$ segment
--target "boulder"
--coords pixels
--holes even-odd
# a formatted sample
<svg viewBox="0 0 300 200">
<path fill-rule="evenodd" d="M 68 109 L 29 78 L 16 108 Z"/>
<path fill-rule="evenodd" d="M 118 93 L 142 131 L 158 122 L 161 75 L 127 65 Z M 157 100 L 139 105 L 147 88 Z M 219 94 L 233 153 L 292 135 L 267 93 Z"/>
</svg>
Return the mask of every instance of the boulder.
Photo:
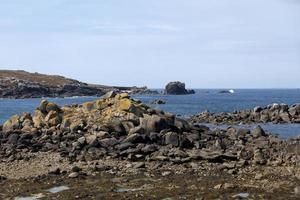
<svg viewBox="0 0 300 200">
<path fill-rule="evenodd" d="M 166 129 L 170 127 L 170 125 L 165 118 L 162 117 L 157 115 L 153 115 L 149 116 L 145 116 L 144 118 L 140 118 L 140 127 L 144 129 L 146 133 L 155 132 L 159 132 L 164 129 Z"/>
<path fill-rule="evenodd" d="M 114 91 L 110 91 L 108 92 L 101 97 L 105 99 L 114 98 L 115 97 L 117 93 Z"/>
<path fill-rule="evenodd" d="M 171 82 L 166 85 L 165 90 L 165 94 L 176 95 L 180 95 L 193 94 L 196 92 L 193 90 L 187 90 L 185 87 L 185 83 L 180 82 L 178 81 L 174 81 L 176 82 Z"/>
<path fill-rule="evenodd" d="M 265 131 L 261 128 L 262 127 L 258 125 L 258 126 L 255 127 L 251 132 L 251 133 L 254 138 L 257 138 L 262 136 L 266 136 Z"/>
<path fill-rule="evenodd" d="M 20 128 L 20 123 L 19 116 L 17 115 L 15 115 L 13 116 L 3 124 L 3 131 L 4 133 L 13 132 L 15 130 Z"/>
<path fill-rule="evenodd" d="M 179 137 L 177 133 L 173 132 L 168 132 L 167 134 L 166 132 L 165 139 L 165 143 L 166 145 L 170 145 L 170 144 L 176 147 L 179 146 Z"/>
</svg>

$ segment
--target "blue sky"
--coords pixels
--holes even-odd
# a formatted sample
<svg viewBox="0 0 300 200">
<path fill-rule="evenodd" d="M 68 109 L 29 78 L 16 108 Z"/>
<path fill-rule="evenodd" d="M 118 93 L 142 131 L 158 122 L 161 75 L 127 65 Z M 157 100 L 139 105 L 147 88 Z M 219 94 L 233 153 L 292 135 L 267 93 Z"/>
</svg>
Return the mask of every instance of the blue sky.
<svg viewBox="0 0 300 200">
<path fill-rule="evenodd" d="M 174 80 L 185 81 L 188 87 L 197 88 L 277 88 L 300 87 L 300 1 L 296 0 L 184 0 L 73 0 L 0 0 L 0 69 L 23 69 L 28 71 L 52 74 L 60 74 L 87 82 L 111 85 L 146 85 L 152 88 L 161 88 L 168 82 Z"/>
</svg>

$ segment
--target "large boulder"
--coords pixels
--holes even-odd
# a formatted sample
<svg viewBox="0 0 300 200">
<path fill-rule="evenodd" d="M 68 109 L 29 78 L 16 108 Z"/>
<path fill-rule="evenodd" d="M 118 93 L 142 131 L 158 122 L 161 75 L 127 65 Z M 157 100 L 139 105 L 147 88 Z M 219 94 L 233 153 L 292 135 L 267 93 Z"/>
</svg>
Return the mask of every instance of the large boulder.
<svg viewBox="0 0 300 200">
<path fill-rule="evenodd" d="M 15 115 L 13 116 L 3 124 L 3 132 L 6 133 L 11 132 L 15 130 L 20 128 L 20 123 L 19 116 L 17 115 Z"/>
<path fill-rule="evenodd" d="M 176 82 L 171 82 L 167 84 L 165 88 L 165 92 L 166 94 L 175 95 L 180 95 L 193 94 L 196 92 L 193 90 L 187 90 L 185 87 L 185 83 L 183 83 L 178 81 L 174 81 Z"/>
</svg>

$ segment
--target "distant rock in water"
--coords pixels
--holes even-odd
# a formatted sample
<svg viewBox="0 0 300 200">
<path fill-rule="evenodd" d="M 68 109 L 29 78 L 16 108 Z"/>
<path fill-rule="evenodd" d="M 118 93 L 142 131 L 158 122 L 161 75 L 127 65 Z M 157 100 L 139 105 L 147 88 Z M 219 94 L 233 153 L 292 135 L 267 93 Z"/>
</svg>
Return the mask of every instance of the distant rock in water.
<svg viewBox="0 0 300 200">
<path fill-rule="evenodd" d="M 165 90 L 165 94 L 176 95 L 180 95 L 195 94 L 195 91 L 193 90 L 187 90 L 185 87 L 185 83 L 180 82 L 178 81 L 174 81 L 176 82 L 171 82 L 166 85 Z"/>
<path fill-rule="evenodd" d="M 152 100 L 151 104 L 166 104 L 166 102 L 165 101 L 160 99 L 157 99 L 153 101 Z"/>
<path fill-rule="evenodd" d="M 232 94 L 236 92 L 232 89 L 228 90 L 223 90 L 218 93 L 227 94 Z"/>
</svg>

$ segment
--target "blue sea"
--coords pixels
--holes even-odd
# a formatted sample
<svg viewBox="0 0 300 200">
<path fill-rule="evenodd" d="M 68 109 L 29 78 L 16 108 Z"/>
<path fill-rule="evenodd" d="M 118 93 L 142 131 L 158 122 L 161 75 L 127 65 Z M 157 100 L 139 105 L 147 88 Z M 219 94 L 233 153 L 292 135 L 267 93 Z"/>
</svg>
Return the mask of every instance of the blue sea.
<svg viewBox="0 0 300 200">
<path fill-rule="evenodd" d="M 178 96 L 170 95 L 134 95 L 133 98 L 141 100 L 145 103 L 149 104 L 156 99 L 161 99 L 166 101 L 167 103 L 163 105 L 150 105 L 153 107 L 179 115 L 186 117 L 195 114 L 208 110 L 212 112 L 231 112 L 242 109 L 250 109 L 256 106 L 266 106 L 273 103 L 284 103 L 290 105 L 300 103 L 300 89 L 235 89 L 233 94 L 219 93 L 221 90 L 214 89 L 198 89 L 194 95 L 182 95 Z M 24 112 L 33 112 L 36 107 L 38 106 L 41 99 L 0 99 L 0 125 L 12 115 Z M 267 130 L 284 138 L 300 135 L 300 124 L 293 124 L 277 125 L 267 124 L 262 126 Z M 59 105 L 78 104 L 88 101 L 94 100 L 100 97 L 73 97 L 71 98 L 45 98 L 56 103 Z"/>
</svg>

